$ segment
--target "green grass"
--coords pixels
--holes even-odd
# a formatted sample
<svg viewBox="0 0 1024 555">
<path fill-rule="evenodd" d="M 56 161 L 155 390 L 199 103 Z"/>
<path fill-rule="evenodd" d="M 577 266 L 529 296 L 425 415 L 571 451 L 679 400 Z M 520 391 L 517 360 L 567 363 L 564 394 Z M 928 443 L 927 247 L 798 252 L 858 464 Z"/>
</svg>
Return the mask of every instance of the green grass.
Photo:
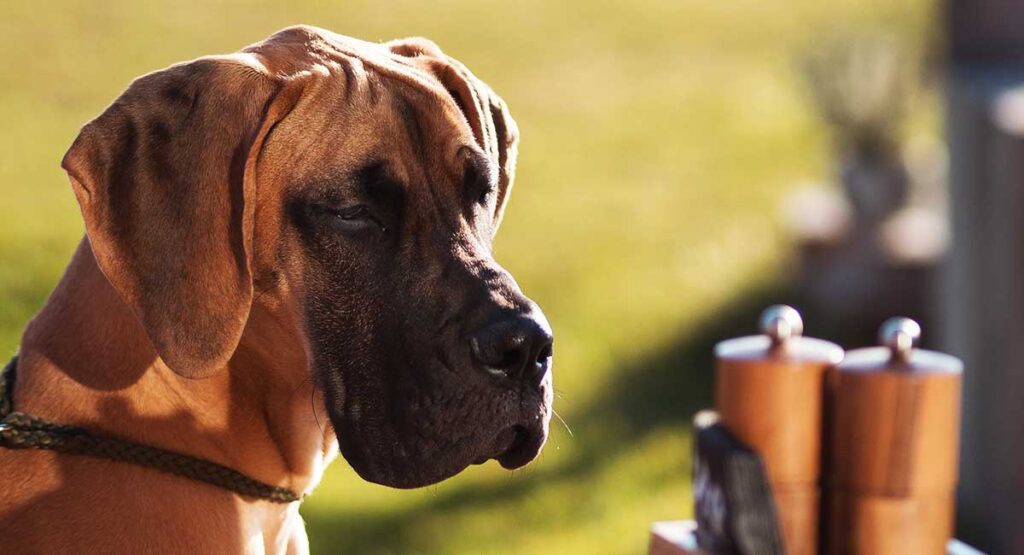
<svg viewBox="0 0 1024 555">
<path fill-rule="evenodd" d="M 81 125 L 95 115 L 137 75 L 198 55 L 232 51 L 291 23 L 305 22 L 374 41 L 415 34 L 432 38 L 490 83 L 510 104 L 523 134 L 517 185 L 497 246 L 497 257 L 545 309 L 557 332 L 556 407 L 574 433 L 557 424 L 542 460 L 511 475 L 492 465 L 473 469 L 441 485 L 417 491 L 395 491 L 363 482 L 340 460 L 303 508 L 315 553 L 642 553 L 650 521 L 689 516 L 688 421 L 693 411 L 709 403 L 710 348 L 715 340 L 750 330 L 758 308 L 776 298 L 787 246 L 775 220 L 777 202 L 795 180 L 828 175 L 828 138 L 809 105 L 796 68 L 800 53 L 816 47 L 835 30 L 876 24 L 899 33 L 914 50 L 926 42 L 930 12 L 926 0 L 841 2 L 791 1 L 517 2 L 488 4 L 468 1 L 423 4 L 404 1 L 254 3 L 246 2 L 18 2 L 0 7 L 0 274 L 0 356 L 14 352 L 22 326 L 47 297 L 83 230 L 60 160 Z M 927 104 L 916 118 L 924 129 L 934 128 L 934 108 Z"/>
</svg>

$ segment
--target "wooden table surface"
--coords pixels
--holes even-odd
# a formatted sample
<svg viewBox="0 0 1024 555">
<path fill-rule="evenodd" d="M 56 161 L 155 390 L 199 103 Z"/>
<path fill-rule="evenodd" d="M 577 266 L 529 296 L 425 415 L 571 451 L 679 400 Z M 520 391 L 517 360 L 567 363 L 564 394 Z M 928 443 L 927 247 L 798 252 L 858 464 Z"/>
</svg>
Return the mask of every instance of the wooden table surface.
<svg viewBox="0 0 1024 555">
<path fill-rule="evenodd" d="M 698 548 L 695 535 L 696 523 L 691 520 L 677 520 L 673 521 L 660 521 L 652 524 L 648 555 L 712 555 Z M 984 555 L 983 553 L 953 538 L 947 545 L 947 555 Z"/>
</svg>

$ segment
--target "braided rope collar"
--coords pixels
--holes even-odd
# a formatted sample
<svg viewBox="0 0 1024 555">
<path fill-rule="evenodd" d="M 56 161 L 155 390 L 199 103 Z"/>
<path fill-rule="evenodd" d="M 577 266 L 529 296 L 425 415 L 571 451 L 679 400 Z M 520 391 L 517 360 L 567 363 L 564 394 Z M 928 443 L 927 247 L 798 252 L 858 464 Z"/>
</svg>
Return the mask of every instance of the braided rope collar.
<svg viewBox="0 0 1024 555">
<path fill-rule="evenodd" d="M 0 378 L 0 447 L 12 449 L 46 449 L 68 454 L 89 456 L 134 464 L 202 482 L 234 492 L 240 495 L 278 503 L 289 503 L 303 498 L 289 489 L 271 485 L 252 479 L 231 468 L 206 460 L 113 437 L 99 435 L 78 427 L 53 423 L 46 420 L 13 410 L 13 390 L 17 360 L 17 355 L 6 366 Z"/>
</svg>

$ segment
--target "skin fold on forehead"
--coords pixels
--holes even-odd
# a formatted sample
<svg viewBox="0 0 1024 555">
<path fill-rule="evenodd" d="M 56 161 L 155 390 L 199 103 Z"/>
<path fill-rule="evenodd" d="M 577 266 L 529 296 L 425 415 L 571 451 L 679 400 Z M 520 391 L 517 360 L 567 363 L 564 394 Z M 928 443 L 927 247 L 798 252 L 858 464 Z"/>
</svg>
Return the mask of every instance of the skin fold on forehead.
<svg viewBox="0 0 1024 555">
<path fill-rule="evenodd" d="M 477 79 L 461 63 L 446 55 L 429 40 L 418 38 L 375 44 L 343 36 L 313 27 L 300 26 L 283 30 L 261 43 L 249 47 L 242 52 L 254 55 L 271 75 L 292 76 L 307 73 L 333 77 L 344 82 L 344 98 L 351 100 L 353 95 L 366 94 L 375 102 L 384 89 L 399 84 L 418 91 L 424 96 L 422 104 L 450 111 L 453 101 L 476 142 L 488 156 L 498 157 L 499 142 L 508 142 L 515 130 L 508 129 L 499 137 L 499 128 L 503 124 L 493 121 L 492 111 L 505 109 L 504 104 L 487 86 Z"/>
<path fill-rule="evenodd" d="M 356 99 L 371 100 L 370 104 L 380 104 L 383 96 L 390 96 L 391 101 L 400 103 L 388 107 L 389 112 L 401 115 L 416 115 L 402 109 L 401 103 L 421 108 L 421 114 L 436 115 L 446 118 L 471 140 L 491 162 L 500 182 L 495 224 L 499 224 L 513 182 L 518 142 L 518 129 L 503 100 L 458 61 L 446 55 L 434 43 L 422 38 L 403 39 L 381 44 L 375 44 L 346 37 L 315 27 L 299 26 L 283 30 L 264 41 L 244 49 L 243 53 L 256 56 L 271 75 L 286 76 L 311 75 L 315 87 L 341 87 L 333 92 L 337 100 L 350 103 Z M 401 123 L 415 137 L 416 118 L 403 117 Z M 456 152 L 431 149 L 454 157 Z M 299 109 L 307 101 L 300 100 Z M 316 79 L 317 75 L 329 79 Z"/>
</svg>

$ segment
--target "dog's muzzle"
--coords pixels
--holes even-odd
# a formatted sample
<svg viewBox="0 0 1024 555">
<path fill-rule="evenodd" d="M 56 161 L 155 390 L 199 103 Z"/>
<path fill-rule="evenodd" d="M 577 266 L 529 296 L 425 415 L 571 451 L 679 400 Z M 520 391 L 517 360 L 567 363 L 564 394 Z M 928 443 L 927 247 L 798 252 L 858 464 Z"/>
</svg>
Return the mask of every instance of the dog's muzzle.
<svg viewBox="0 0 1024 555">
<path fill-rule="evenodd" d="M 553 350 L 553 335 L 549 324 L 543 314 L 535 307 L 524 312 L 504 315 L 493 319 L 469 335 L 470 352 L 474 368 L 492 378 L 498 385 L 520 390 L 521 396 L 550 396 L 550 392 L 545 395 L 544 386 L 550 379 Z M 505 469 L 515 469 L 526 465 L 536 457 L 546 440 L 546 420 L 543 414 L 527 415 L 523 423 L 510 426 L 501 431 L 495 441 L 495 454 L 491 457 L 483 457 L 478 463 L 494 457 Z"/>
</svg>

